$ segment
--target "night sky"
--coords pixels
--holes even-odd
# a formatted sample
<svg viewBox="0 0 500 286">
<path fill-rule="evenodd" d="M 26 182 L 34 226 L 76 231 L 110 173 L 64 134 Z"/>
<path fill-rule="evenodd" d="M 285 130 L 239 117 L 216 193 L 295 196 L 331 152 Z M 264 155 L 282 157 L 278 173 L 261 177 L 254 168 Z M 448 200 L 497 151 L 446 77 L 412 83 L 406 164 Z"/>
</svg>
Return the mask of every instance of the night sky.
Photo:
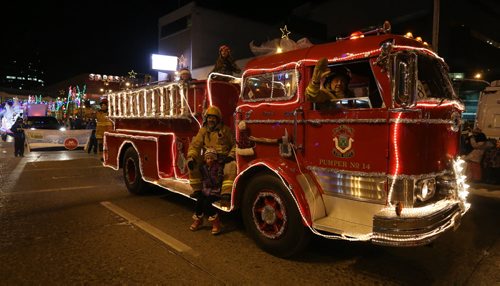
<svg viewBox="0 0 500 286">
<path fill-rule="evenodd" d="M 95 73 L 113 75 L 125 75 L 131 70 L 141 73 L 152 73 L 150 66 L 150 54 L 158 52 L 158 18 L 190 2 L 182 0 L 173 0 L 155 1 L 144 0 L 140 1 L 13 1 L 2 3 L 3 14 L 0 20 L 2 31 L 2 60 L 41 60 L 40 65 L 45 74 L 46 86 L 82 73 Z M 224 10 L 243 14 L 247 11 L 254 11 L 260 7 L 256 6 L 252 9 L 242 9 L 234 6 L 235 1 L 200 1 L 218 10 Z M 305 2 L 293 0 L 290 4 Z M 260 13 L 263 18 L 270 13 Z"/>
<path fill-rule="evenodd" d="M 150 54 L 158 52 L 158 18 L 189 2 L 184 0 L 173 0 L 154 1 L 150 0 L 136 1 L 12 1 L 2 3 L 2 15 L 0 19 L 2 30 L 2 44 L 1 62 L 16 59 L 39 59 L 41 66 L 45 73 L 46 86 L 82 73 L 94 73 L 114 75 L 125 75 L 131 70 L 141 73 L 152 73 L 150 66 Z M 293 0 L 273 2 L 282 6 L 277 14 L 267 1 L 222 1 L 209 0 L 201 1 L 215 9 L 247 16 L 253 15 L 254 20 L 271 20 L 275 23 L 286 23 L 290 9 L 304 2 L 323 2 Z M 340 24 L 346 24 L 371 17 L 376 18 L 376 25 L 387 14 L 394 11 L 394 5 L 403 6 L 400 0 L 396 1 L 387 1 L 379 5 L 379 12 L 372 9 L 362 9 L 358 11 L 333 11 L 338 20 Z M 498 19 L 499 10 L 497 0 L 458 0 L 463 3 L 479 3 L 474 5 Z M 458 12 L 456 18 L 461 19 L 466 14 L 470 23 L 478 23 L 483 19 L 479 16 L 467 14 L 467 11 Z M 500 21 L 496 23 L 483 23 L 485 27 L 493 27 L 494 37 L 499 33 Z M 459 9 L 459 5 L 451 7 L 446 0 L 441 0 L 442 10 Z M 427 18 L 432 19 L 432 0 L 427 0 Z M 353 1 L 361 8 L 363 1 Z"/>
<path fill-rule="evenodd" d="M 2 3 L 2 11 L 9 11 L 7 16 L 0 18 L 2 29 L 2 46 L 6 47 L 1 57 L 7 59 L 40 59 L 42 68 L 45 72 L 45 79 L 48 85 L 82 73 L 95 73 L 117 75 L 123 75 L 133 69 L 144 73 L 150 71 L 150 53 L 157 53 L 157 19 L 178 6 L 177 1 L 136 1 L 132 2 L 124 1 L 57 1 L 45 1 L 29 2 Z"/>
</svg>

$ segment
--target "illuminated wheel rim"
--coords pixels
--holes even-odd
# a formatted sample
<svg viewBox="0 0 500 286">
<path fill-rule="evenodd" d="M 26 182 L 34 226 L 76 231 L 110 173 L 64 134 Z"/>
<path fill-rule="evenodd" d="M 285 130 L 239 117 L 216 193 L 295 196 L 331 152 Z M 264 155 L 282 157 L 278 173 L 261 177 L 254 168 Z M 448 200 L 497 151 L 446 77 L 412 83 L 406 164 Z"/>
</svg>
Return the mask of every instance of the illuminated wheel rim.
<svg viewBox="0 0 500 286">
<path fill-rule="evenodd" d="M 136 182 L 137 176 L 136 169 L 136 165 L 133 159 L 131 158 L 129 158 L 126 163 L 126 177 L 129 184 L 133 184 Z"/>
<path fill-rule="evenodd" d="M 261 192 L 260 191 L 253 204 L 252 211 L 253 219 L 256 227 L 262 235 L 268 238 L 275 239 L 280 237 L 285 230 L 287 224 L 287 220 L 285 204 L 277 194 L 273 192 L 265 190 Z"/>
</svg>

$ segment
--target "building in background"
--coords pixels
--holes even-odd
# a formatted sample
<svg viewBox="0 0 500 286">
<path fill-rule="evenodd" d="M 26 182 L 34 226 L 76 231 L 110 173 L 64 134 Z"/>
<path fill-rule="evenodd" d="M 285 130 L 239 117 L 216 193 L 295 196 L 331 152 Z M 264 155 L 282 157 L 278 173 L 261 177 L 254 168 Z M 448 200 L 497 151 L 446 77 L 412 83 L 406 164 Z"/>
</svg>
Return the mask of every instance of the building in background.
<svg viewBox="0 0 500 286">
<path fill-rule="evenodd" d="M 284 25 L 282 21 L 267 17 L 259 18 L 257 14 L 240 13 L 234 8 L 230 11 L 212 9 L 208 4 L 192 2 L 160 18 L 158 22 L 159 27 L 158 54 L 180 57 L 180 66 L 189 67 L 192 71 L 193 78 L 205 79 L 215 63 L 219 53 L 219 46 L 228 45 L 231 49 L 231 53 L 237 64 L 242 68 L 250 58 L 254 57 L 249 47 L 251 42 L 259 44 L 268 40 L 281 37 L 280 27 Z M 324 30 L 324 24 L 316 23 L 310 30 Z M 167 73 L 158 72 L 158 81 L 167 80 Z M 302 33 L 295 31 L 294 36 L 301 37 L 308 32 Z M 316 31 L 309 34 L 318 35 Z"/>
<path fill-rule="evenodd" d="M 244 9 L 203 1 L 193 1 L 161 17 L 158 22 L 158 53 L 181 58 L 182 65 L 192 69 L 193 77 L 201 79 L 206 77 L 218 56 L 218 47 L 224 43 L 232 47 L 232 54 L 242 69 L 249 58 L 254 57 L 249 48 L 250 42 L 261 43 L 281 36 L 279 28 L 287 25 L 294 41 L 306 36 L 313 44 L 319 44 L 346 36 L 355 31 L 371 29 L 375 26 L 381 26 L 386 19 L 391 22 L 394 34 L 404 34 L 410 32 L 432 45 L 434 16 L 434 3 L 440 3 L 438 38 L 438 53 L 449 63 L 451 72 L 461 72 L 470 78 L 481 72 L 484 80 L 491 81 L 500 78 L 500 56 L 498 6 L 494 6 L 492 1 L 440 0 L 442 1 L 415 1 L 409 2 L 387 1 L 383 5 L 379 2 L 371 1 L 342 2 L 336 1 L 291 1 L 276 10 L 260 2 L 251 2 Z M 160 72 L 157 80 L 166 80 L 166 74 Z"/>
<path fill-rule="evenodd" d="M 38 59 L 34 59 L 25 61 L 21 61 L 16 59 L 7 59 L 9 60 L 4 60 L 0 66 L 0 87 L 24 90 L 28 90 L 35 91 L 43 89 L 45 85 L 43 77 L 44 73 L 41 69 L 40 60 Z"/>
<path fill-rule="evenodd" d="M 22 60 L 18 60 L 17 57 L 13 58 L 5 57 L 0 64 L 0 103 L 16 98 L 23 100 L 27 100 L 29 96 L 45 96 L 46 94 L 44 90 L 45 85 L 44 76 L 39 59 Z"/>
</svg>

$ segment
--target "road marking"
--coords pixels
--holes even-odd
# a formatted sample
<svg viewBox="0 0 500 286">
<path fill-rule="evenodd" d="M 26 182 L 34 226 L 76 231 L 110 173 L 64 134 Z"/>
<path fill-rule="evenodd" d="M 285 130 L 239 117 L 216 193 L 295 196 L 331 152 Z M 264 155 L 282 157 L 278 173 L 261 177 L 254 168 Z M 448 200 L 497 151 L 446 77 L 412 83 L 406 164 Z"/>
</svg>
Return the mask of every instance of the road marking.
<svg viewBox="0 0 500 286">
<path fill-rule="evenodd" d="M 85 175 L 74 175 L 70 176 L 58 176 L 60 177 L 54 176 L 50 178 L 54 180 L 58 179 L 62 179 L 73 178 L 85 177 Z"/>
<path fill-rule="evenodd" d="M 6 191 L 1 193 L 0 194 L 7 194 L 15 185 L 20 176 L 23 172 L 23 170 L 26 164 L 26 160 L 21 160 L 16 166 L 14 170 L 9 174 L 7 180 L 4 184 L 2 189 Z"/>
<path fill-rule="evenodd" d="M 192 248 L 155 227 L 142 220 L 138 218 L 121 208 L 107 201 L 105 201 L 100 204 L 107 208 L 111 211 L 125 219 L 130 223 L 138 227 L 147 233 L 179 252 L 187 253 L 193 256 L 199 256 L 199 253 L 195 252 Z"/>
<path fill-rule="evenodd" d="M 12 192 L 0 193 L 0 196 L 18 195 L 29 194 L 40 193 L 49 192 L 64 191 L 79 190 L 97 188 L 109 188 L 109 185 L 95 185 L 91 186 L 86 186 L 68 187 L 64 187 L 48 189 L 37 190 L 27 191 L 16 191 Z"/>
<path fill-rule="evenodd" d="M 61 169 L 61 167 L 56 167 L 52 168 L 50 167 L 44 168 L 40 168 L 36 165 L 34 164 L 30 164 L 23 172 L 23 173 L 28 172 L 33 172 L 52 171 L 60 171 Z M 103 169 L 103 166 L 101 165 L 96 165 L 92 166 L 85 166 L 73 167 L 69 167 L 65 166 L 64 169 L 65 170 L 73 170 L 92 169 Z"/>
</svg>

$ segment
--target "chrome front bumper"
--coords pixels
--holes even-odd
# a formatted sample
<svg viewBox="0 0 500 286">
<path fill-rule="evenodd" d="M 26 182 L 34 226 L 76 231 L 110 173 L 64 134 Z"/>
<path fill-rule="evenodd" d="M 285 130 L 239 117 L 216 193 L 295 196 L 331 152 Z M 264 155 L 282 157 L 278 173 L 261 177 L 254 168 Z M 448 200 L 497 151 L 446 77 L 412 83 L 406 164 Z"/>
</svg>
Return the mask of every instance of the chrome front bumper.
<svg viewBox="0 0 500 286">
<path fill-rule="evenodd" d="M 397 216 L 394 209 L 386 209 L 374 216 L 373 225 L 372 242 L 376 244 L 390 246 L 403 247 L 418 246 L 427 244 L 439 237 L 444 232 L 451 228 L 455 229 L 459 226 L 462 216 L 468 209 L 469 205 L 462 205 L 460 201 L 450 201 L 446 200 L 437 203 L 431 206 L 427 206 L 422 208 L 412 208 L 404 209 L 400 216 Z"/>
</svg>

